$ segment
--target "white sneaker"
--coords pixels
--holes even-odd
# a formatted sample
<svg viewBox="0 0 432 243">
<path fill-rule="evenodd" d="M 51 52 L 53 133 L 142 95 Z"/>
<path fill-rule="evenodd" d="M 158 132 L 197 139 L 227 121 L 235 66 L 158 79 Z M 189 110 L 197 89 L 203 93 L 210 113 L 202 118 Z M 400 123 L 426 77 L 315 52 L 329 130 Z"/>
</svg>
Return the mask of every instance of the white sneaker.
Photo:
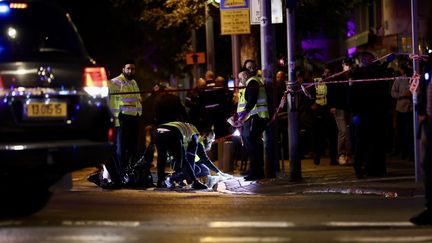
<svg viewBox="0 0 432 243">
<path fill-rule="evenodd" d="M 110 184 L 111 182 L 111 178 L 109 173 L 105 165 L 103 165 L 102 172 L 102 179 L 106 179 Z"/>
<path fill-rule="evenodd" d="M 171 181 L 171 177 L 167 176 L 165 180 L 165 184 L 167 187 L 168 188 L 172 188 L 173 187 L 173 183 Z"/>
</svg>

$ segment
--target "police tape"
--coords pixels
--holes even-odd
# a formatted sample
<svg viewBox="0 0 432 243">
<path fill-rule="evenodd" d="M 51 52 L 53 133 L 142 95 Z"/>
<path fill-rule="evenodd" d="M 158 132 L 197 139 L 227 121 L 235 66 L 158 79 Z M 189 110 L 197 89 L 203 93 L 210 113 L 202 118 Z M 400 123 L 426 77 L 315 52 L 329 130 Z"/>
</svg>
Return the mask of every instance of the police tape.
<svg viewBox="0 0 432 243">
<path fill-rule="evenodd" d="M 229 88 L 221 87 L 210 87 L 199 89 L 194 88 L 180 89 L 175 89 L 173 88 L 155 91 L 156 90 L 150 90 L 150 89 L 138 91 L 124 92 L 114 92 L 108 94 L 111 96 L 117 95 L 132 94 L 138 94 L 157 93 L 175 93 L 179 92 L 200 91 L 205 91 L 220 90 L 224 89 L 231 90 L 237 90 L 244 89 L 247 87 L 241 86 L 237 86 L 233 87 L 227 87 Z M 260 85 L 260 87 L 265 87 L 265 85 Z"/>
<path fill-rule="evenodd" d="M 351 79 L 343 80 L 327 81 L 323 81 L 308 83 L 304 83 L 300 84 L 301 90 L 299 89 L 295 91 L 298 92 L 303 92 L 307 97 L 312 98 L 307 89 L 315 86 L 325 84 L 325 85 L 330 84 L 341 84 L 348 83 L 350 87 L 351 86 L 356 83 L 377 82 L 387 81 L 402 80 L 409 80 L 410 86 L 410 90 L 412 93 L 416 91 L 419 83 L 420 78 L 419 74 L 415 73 L 412 77 L 403 77 L 405 76 L 393 77 L 374 78 L 366 79 Z"/>
<path fill-rule="evenodd" d="M 317 85 L 328 84 L 340 84 L 347 83 L 350 85 L 355 84 L 353 83 L 371 82 L 392 81 L 397 79 L 402 80 L 409 80 L 410 84 L 410 90 L 413 94 L 416 91 L 419 83 L 420 75 L 416 73 L 411 77 L 406 77 L 402 76 L 396 77 L 371 78 L 371 79 L 340 80 L 334 81 L 322 81 L 326 79 L 324 79 L 318 82 L 308 83 L 304 83 L 300 85 L 301 89 L 295 90 L 291 89 L 285 92 L 280 101 L 280 103 L 276 111 L 267 125 L 268 126 L 277 119 L 280 112 L 286 104 L 287 98 L 287 94 L 290 93 L 303 92 L 308 98 L 313 99 L 312 95 L 307 91 L 308 88 L 313 87 Z M 345 72 L 341 72 L 337 75 L 339 75 Z M 333 74 L 331 77 L 335 77 Z"/>
</svg>

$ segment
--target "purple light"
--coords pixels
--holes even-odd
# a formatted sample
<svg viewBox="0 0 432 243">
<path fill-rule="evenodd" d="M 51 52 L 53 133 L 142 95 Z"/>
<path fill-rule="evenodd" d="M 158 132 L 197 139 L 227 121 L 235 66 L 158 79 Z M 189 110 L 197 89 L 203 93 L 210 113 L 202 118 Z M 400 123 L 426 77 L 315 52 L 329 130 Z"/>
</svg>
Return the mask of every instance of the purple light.
<svg viewBox="0 0 432 243">
<path fill-rule="evenodd" d="M 356 30 L 356 26 L 354 21 L 353 20 L 349 20 L 346 22 L 347 28 L 347 37 L 349 38 L 355 35 L 356 33 L 355 28 Z M 356 51 L 356 47 L 351 47 L 353 48 L 349 48 L 347 51 L 349 57 L 352 57 L 353 53 L 357 52 Z"/>
<path fill-rule="evenodd" d="M 351 37 L 355 35 L 356 31 L 354 30 L 356 29 L 355 22 L 352 20 L 348 20 L 346 24 L 347 24 L 347 37 Z"/>
<path fill-rule="evenodd" d="M 348 52 L 348 56 L 351 57 L 352 57 L 352 56 L 356 51 L 356 47 L 351 47 L 353 48 L 349 48 L 347 52 Z"/>
</svg>

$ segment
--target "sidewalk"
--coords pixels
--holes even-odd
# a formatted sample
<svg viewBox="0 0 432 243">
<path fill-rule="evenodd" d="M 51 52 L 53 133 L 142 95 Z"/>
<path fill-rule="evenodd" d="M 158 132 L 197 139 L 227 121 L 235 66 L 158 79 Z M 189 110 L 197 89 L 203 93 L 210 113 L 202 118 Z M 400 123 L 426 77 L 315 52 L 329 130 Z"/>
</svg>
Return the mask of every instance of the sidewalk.
<svg viewBox="0 0 432 243">
<path fill-rule="evenodd" d="M 424 196 L 423 184 L 415 182 L 414 162 L 387 157 L 387 176 L 383 177 L 366 177 L 363 179 L 356 179 L 352 165 L 342 166 L 337 165 L 330 166 L 328 159 L 323 158 L 320 165 L 314 165 L 312 160 L 302 160 L 302 174 L 303 180 L 296 182 L 291 182 L 289 175 L 289 161 L 285 160 L 285 174 L 281 173 L 276 179 L 265 179 L 251 182 L 243 180 L 238 171 L 231 172 L 234 178 L 218 183 L 217 191 L 225 193 L 244 194 L 272 194 L 276 195 L 289 194 L 328 193 L 357 194 L 380 195 L 386 197 L 411 196 Z"/>
</svg>

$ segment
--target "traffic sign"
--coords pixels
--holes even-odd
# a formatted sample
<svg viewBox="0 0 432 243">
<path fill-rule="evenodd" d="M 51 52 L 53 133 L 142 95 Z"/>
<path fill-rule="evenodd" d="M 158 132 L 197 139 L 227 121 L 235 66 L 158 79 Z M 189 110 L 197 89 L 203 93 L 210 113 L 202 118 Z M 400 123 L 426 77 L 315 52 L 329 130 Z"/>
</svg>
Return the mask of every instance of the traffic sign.
<svg viewBox="0 0 432 243">
<path fill-rule="evenodd" d="M 249 34 L 250 34 L 250 30 L 249 7 L 249 0 L 221 0 L 221 8 L 220 12 L 221 20 L 221 34 L 224 35 Z"/>
<path fill-rule="evenodd" d="M 249 9 L 248 0 L 221 0 L 220 7 L 221 10 L 232 9 Z"/>
<path fill-rule="evenodd" d="M 195 53 L 190 53 L 186 54 L 186 64 L 190 65 L 197 64 L 204 64 L 205 62 L 205 56 L 204 52 L 199 52 Z"/>
<path fill-rule="evenodd" d="M 271 14 L 272 24 L 283 23 L 283 16 L 282 9 L 283 11 L 282 4 L 282 0 L 271 0 Z M 260 7 L 261 3 L 262 0 L 250 0 L 250 20 L 252 25 L 258 25 L 260 24 L 261 16 L 261 11 Z"/>
</svg>

